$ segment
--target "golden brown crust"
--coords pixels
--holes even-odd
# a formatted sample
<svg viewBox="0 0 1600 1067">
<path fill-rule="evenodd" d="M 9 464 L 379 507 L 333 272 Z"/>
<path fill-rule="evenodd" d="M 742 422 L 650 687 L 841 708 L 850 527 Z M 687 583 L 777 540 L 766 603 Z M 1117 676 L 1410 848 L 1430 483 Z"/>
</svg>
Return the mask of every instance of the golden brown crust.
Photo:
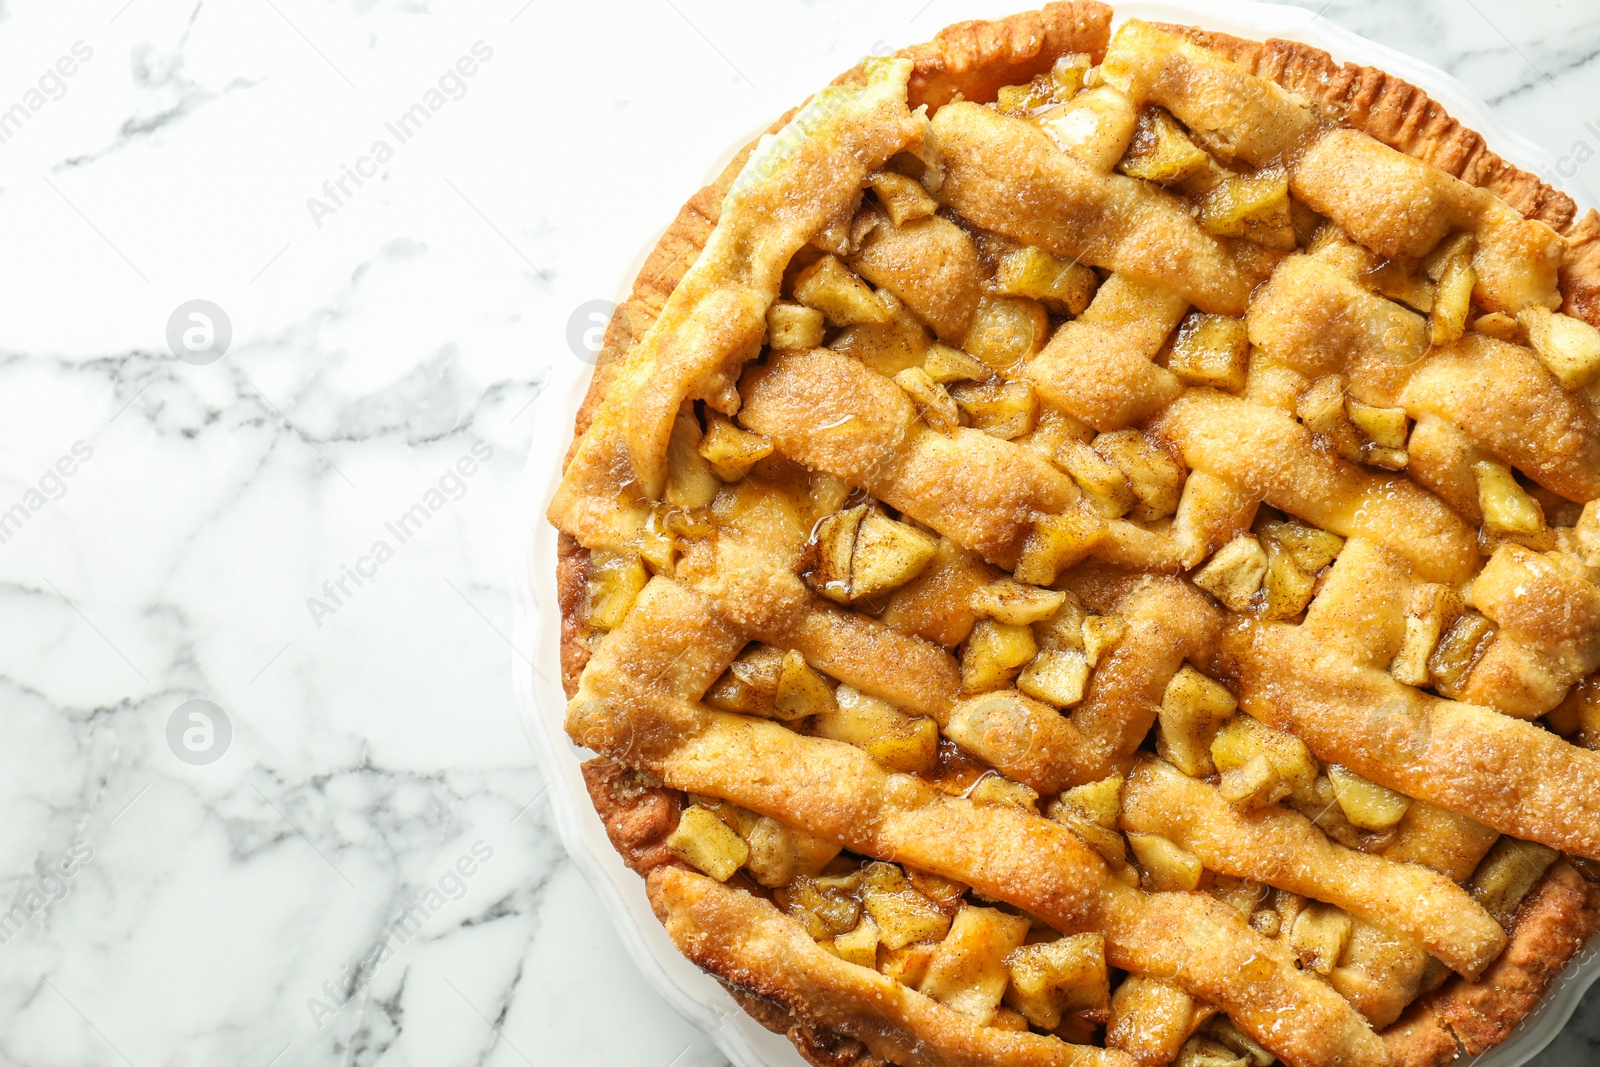
<svg viewBox="0 0 1600 1067">
<path fill-rule="evenodd" d="M 1568 251 L 1561 266 L 1560 285 L 1566 302 L 1565 309 L 1568 313 L 1594 324 L 1600 324 L 1600 212 L 1591 210 L 1573 225 L 1565 235 L 1568 243 Z"/>
<path fill-rule="evenodd" d="M 1219 53 L 1259 77 L 1268 78 L 1334 112 L 1346 124 L 1458 178 L 1495 193 L 1526 217 L 1540 220 L 1563 232 L 1571 223 L 1577 210 L 1571 197 L 1510 164 L 1487 147 L 1482 136 L 1461 124 L 1418 88 L 1380 69 L 1338 62 L 1326 52 L 1299 42 L 1276 39 L 1253 41 L 1190 26 L 1157 24 L 1158 28 L 1184 37 Z"/>
<path fill-rule="evenodd" d="M 823 948 L 764 899 L 731 889 L 707 877 L 679 868 L 663 868 L 652 872 L 647 881 L 652 906 L 681 951 L 693 961 L 737 987 L 781 1005 L 803 1022 L 851 1031 L 851 1037 L 909 1067 L 1131 1067 L 1133 1060 L 1121 1051 L 1070 1044 L 1050 1036 L 988 1026 L 875 971 L 845 962 Z"/>
<path fill-rule="evenodd" d="M 1402 1067 L 1442 1067 L 1460 1056 L 1460 1046 L 1448 1029 L 1431 1015 L 1420 1015 L 1414 1018 L 1404 1017 L 1384 1032 L 1383 1037 L 1396 1064 Z"/>
<path fill-rule="evenodd" d="M 1112 8 L 1093 0 L 1048 3 L 1040 10 L 1020 13 L 997 21 L 967 21 L 944 28 L 932 41 L 907 48 L 897 54 L 911 59 L 915 65 L 907 97 L 912 108 L 925 103 L 933 110 L 957 98 L 983 103 L 994 100 L 1001 86 L 1026 82 L 1050 68 L 1057 56 L 1070 53 L 1088 53 L 1096 64 L 1103 56 L 1109 37 Z"/>
<path fill-rule="evenodd" d="M 576 694 L 581 674 L 589 659 L 588 630 L 582 619 L 582 601 L 586 581 L 589 552 L 568 534 L 562 533 L 558 536 L 557 555 L 557 600 L 561 612 L 560 657 L 563 690 L 569 699 Z"/>
<path fill-rule="evenodd" d="M 1146 756 L 1128 777 L 1121 820 L 1126 829 L 1159 834 L 1198 855 L 1209 869 L 1298 891 L 1415 938 L 1458 973 L 1476 975 L 1499 956 L 1507 941 L 1499 925 L 1455 883 L 1424 867 L 1389 860 L 1337 845 L 1297 811 L 1271 807 L 1247 815 L 1236 812 L 1209 783 L 1188 776 L 1158 757 Z"/>
<path fill-rule="evenodd" d="M 1527 216 L 1549 223 L 1568 239 L 1560 282 L 1566 312 L 1600 325 L 1600 213 L 1579 214 L 1571 198 L 1505 161 L 1419 89 L 1374 68 L 1339 63 L 1320 50 L 1289 41 L 1255 42 L 1189 27 L 1163 25 L 1336 112 L 1345 123 L 1465 181 L 1490 190 Z M 1503 1041 L 1600 925 L 1600 898 L 1565 861 L 1554 866 L 1522 906 L 1507 950 L 1476 984 L 1457 977 L 1417 1004 L 1382 1035 L 1398 1065 L 1433 1067 Z M 1077 0 L 991 22 L 965 22 L 946 28 L 931 42 L 901 51 L 915 62 L 909 93 L 911 105 L 937 107 L 953 99 L 992 100 L 1001 86 L 1029 80 L 1066 52 L 1087 52 L 1098 63 L 1108 40 L 1111 9 L 1092 0 Z M 744 147 L 719 177 L 688 200 L 648 257 L 629 295 L 610 321 L 593 378 L 576 419 L 575 446 L 610 385 L 617 361 L 651 326 L 664 303 L 702 249 L 719 216 L 723 197 L 755 145 Z M 677 862 L 662 844 L 683 810 L 683 793 L 659 787 L 622 764 L 602 758 L 584 764 L 584 779 L 613 844 L 630 867 L 642 875 Z M 807 1061 L 819 1067 L 889 1067 L 858 1042 L 804 1017 L 803 1005 L 784 1006 L 730 980 L 731 967 L 710 967 L 749 1014 L 769 1030 L 786 1034 Z M 587 551 L 563 533 L 558 546 L 558 597 L 563 619 L 561 638 L 563 686 L 571 696 L 589 656 L 589 632 L 580 619 Z M 793 110 L 770 127 L 781 128 Z"/>
<path fill-rule="evenodd" d="M 576 427 L 563 464 L 568 463 L 605 397 L 622 358 L 652 325 L 666 300 L 699 255 L 719 219 L 723 198 L 757 144 L 754 140 L 742 148 L 712 183 L 700 189 L 685 203 L 652 250 L 635 279 L 629 297 L 617 307 L 609 321 L 591 380 L 574 420 Z M 563 687 L 569 699 L 576 693 L 578 680 L 589 657 L 588 643 L 590 632 L 581 619 L 582 596 L 589 552 L 564 531 L 558 537 L 557 590 L 562 619 L 560 655 Z M 790 109 L 767 129 L 769 133 L 781 128 L 797 110 Z"/>
<path fill-rule="evenodd" d="M 683 794 L 653 784 L 644 776 L 619 762 L 601 757 L 584 762 L 581 769 L 592 802 L 606 829 L 608 837 L 629 868 L 642 876 L 661 865 L 676 862 L 663 841 L 677 826 L 683 807 Z"/>
<path fill-rule="evenodd" d="M 873 1054 L 857 1040 L 824 1028 L 818 1028 L 801 1021 L 779 1004 L 720 978 L 719 981 L 747 1013 L 769 1031 L 786 1036 L 805 1060 L 816 1067 L 892 1067 Z"/>
<path fill-rule="evenodd" d="M 576 428 L 563 463 L 569 462 L 607 393 L 622 358 L 652 325 L 666 300 L 699 255 L 720 217 L 722 200 L 758 142 L 752 141 L 741 149 L 711 184 L 700 189 L 685 203 L 652 250 L 635 279 L 629 297 L 617 307 L 609 321 L 591 380 L 574 420 Z M 581 618 L 582 596 L 589 552 L 564 531 L 558 537 L 557 590 L 562 619 L 560 656 L 563 688 L 569 698 L 576 693 L 578 680 L 589 657 L 588 640 L 591 635 Z M 781 128 L 795 112 L 792 108 L 770 126 L 767 133 Z"/>
<path fill-rule="evenodd" d="M 1600 929 L 1600 898 L 1571 865 L 1560 860 L 1520 907 L 1507 949 L 1476 983 L 1457 978 L 1416 1004 L 1383 1036 L 1399 1067 L 1437 1067 L 1456 1058 L 1462 1050 L 1473 1056 L 1503 1041 L 1514 1027 L 1536 1006 L 1550 986 L 1589 939 Z"/>
<path fill-rule="evenodd" d="M 683 806 L 683 793 L 656 786 L 649 779 L 621 763 L 603 756 L 586 761 L 581 768 L 590 798 L 607 831 L 608 838 L 631 870 L 645 878 L 656 868 L 678 862 L 663 843 L 679 821 Z M 800 1020 L 779 1003 L 730 982 L 719 972 L 718 979 L 745 1011 L 769 1031 L 787 1036 L 804 1058 L 815 1067 L 891 1067 L 854 1039 Z"/>
<path fill-rule="evenodd" d="M 596 370 L 575 419 L 575 433 L 567 455 L 568 461 L 604 397 L 621 358 L 649 330 L 667 299 L 702 251 L 721 214 L 723 199 L 759 141 L 752 141 L 744 146 L 710 184 L 697 191 L 682 207 L 646 259 L 634 281 L 630 295 L 613 313 L 596 360 Z M 764 133 L 776 133 L 794 115 L 798 108 L 785 112 Z"/>
<path fill-rule="evenodd" d="M 1157 23 L 1158 27 L 1218 52 L 1257 76 L 1268 78 L 1332 111 L 1344 123 L 1455 177 L 1494 193 L 1526 217 L 1543 221 L 1565 237 L 1568 245 L 1561 272 L 1562 311 L 1600 326 L 1600 214 L 1592 210 L 1581 216 L 1571 196 L 1512 164 L 1489 149 L 1482 135 L 1462 124 L 1418 87 L 1377 68 L 1337 62 L 1326 52 L 1298 42 L 1276 39 L 1254 41 L 1190 26 Z"/>
<path fill-rule="evenodd" d="M 624 764 L 603 756 L 586 761 L 581 769 L 592 802 L 605 827 L 609 840 L 630 869 L 645 878 L 656 868 L 679 863 L 663 843 L 679 822 L 684 803 L 683 793 L 658 786 Z M 891 1067 L 858 1041 L 821 1026 L 804 1021 L 777 1002 L 731 982 L 726 972 L 712 972 L 748 1014 L 769 1031 L 787 1036 L 802 1057 L 815 1067 Z"/>
</svg>

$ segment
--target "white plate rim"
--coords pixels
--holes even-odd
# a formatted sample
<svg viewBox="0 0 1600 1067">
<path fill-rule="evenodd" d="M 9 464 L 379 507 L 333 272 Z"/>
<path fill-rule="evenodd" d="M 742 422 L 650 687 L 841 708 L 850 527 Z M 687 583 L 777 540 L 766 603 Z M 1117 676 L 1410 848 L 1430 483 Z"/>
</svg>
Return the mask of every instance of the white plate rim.
<svg viewBox="0 0 1600 1067">
<path fill-rule="evenodd" d="M 535 400 L 535 428 L 528 459 L 517 488 L 518 551 L 512 566 L 513 615 L 513 682 L 520 713 L 550 794 L 554 821 L 564 846 L 603 906 L 628 953 L 649 983 L 675 1010 L 710 1037 L 736 1067 L 807 1067 L 785 1037 L 770 1033 L 748 1016 L 725 989 L 682 957 L 651 913 L 642 879 L 627 869 L 607 838 L 581 779 L 577 749 L 562 732 L 565 697 L 560 685 L 559 645 L 560 619 L 553 574 L 557 533 L 544 519 L 592 369 L 576 360 L 557 360 Z M 1178 22 L 1254 38 L 1277 36 L 1322 48 L 1340 60 L 1376 66 L 1419 86 L 1464 124 L 1482 134 L 1491 149 L 1519 167 L 1540 175 L 1557 173 L 1554 157 L 1519 133 L 1506 127 L 1482 100 L 1456 78 L 1416 58 L 1360 36 L 1302 8 L 1247 0 L 1131 0 L 1114 5 L 1117 23 L 1129 17 Z M 1505 1041 L 1477 1057 L 1458 1061 L 1458 1067 L 1523 1067 L 1556 1037 L 1600 972 L 1600 939 L 1596 939 L 1570 964 L 1536 1008 Z M 1017 0 L 975 0 L 963 6 L 962 18 L 1000 17 L 1027 6 Z M 626 298 L 638 269 L 659 238 L 656 233 L 618 283 L 617 303 Z M 1595 207 L 1594 198 L 1574 179 L 1561 186 L 1586 210 Z M 712 175 L 754 136 L 752 132 L 732 143 Z"/>
</svg>

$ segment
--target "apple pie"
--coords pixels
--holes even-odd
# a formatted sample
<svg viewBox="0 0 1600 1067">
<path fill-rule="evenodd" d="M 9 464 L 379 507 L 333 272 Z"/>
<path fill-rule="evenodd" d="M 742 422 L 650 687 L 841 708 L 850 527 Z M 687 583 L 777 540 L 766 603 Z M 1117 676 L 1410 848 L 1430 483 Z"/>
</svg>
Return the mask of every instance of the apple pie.
<svg viewBox="0 0 1600 1067">
<path fill-rule="evenodd" d="M 1600 216 L 1503 160 L 1414 86 L 1302 45 L 1129 20 L 1083 0 L 946 29 L 931 42 L 859 64 L 783 118 L 681 209 L 613 318 L 548 517 L 558 529 L 566 719 L 597 811 L 678 948 L 818 1067 L 1432 1066 L 1500 1043 L 1600 926 Z"/>
</svg>

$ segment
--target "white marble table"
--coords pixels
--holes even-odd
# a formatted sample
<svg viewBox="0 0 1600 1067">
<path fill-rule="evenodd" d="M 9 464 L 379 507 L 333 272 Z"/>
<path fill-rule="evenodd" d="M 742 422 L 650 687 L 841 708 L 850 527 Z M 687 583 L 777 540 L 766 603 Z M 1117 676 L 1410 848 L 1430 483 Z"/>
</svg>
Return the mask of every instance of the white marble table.
<svg viewBox="0 0 1600 1067">
<path fill-rule="evenodd" d="M 748 4 L 715 0 L 615 2 L 367 0 L 16 0 L 0 7 L 0 619 L 5 744 L 0 749 L 0 878 L 20 917 L 0 926 L 0 1065 L 578 1064 L 687 1067 L 725 1062 L 644 985 L 557 841 L 511 695 L 508 577 L 522 533 L 506 520 L 530 434 L 530 403 L 552 363 L 576 358 L 565 339 L 576 308 L 615 295 L 619 270 L 705 175 L 712 157 L 862 54 L 921 39 L 963 13 L 960 0 Z M 1554 154 L 1591 159 L 1600 147 L 1600 11 L 1556 0 L 1334 3 L 1328 17 L 1453 71 Z M 1541 1063 L 1559 1067 L 1594 1062 L 1600 1021 L 1597 995 Z M 195 299 L 222 309 L 231 337 L 186 318 Z"/>
</svg>

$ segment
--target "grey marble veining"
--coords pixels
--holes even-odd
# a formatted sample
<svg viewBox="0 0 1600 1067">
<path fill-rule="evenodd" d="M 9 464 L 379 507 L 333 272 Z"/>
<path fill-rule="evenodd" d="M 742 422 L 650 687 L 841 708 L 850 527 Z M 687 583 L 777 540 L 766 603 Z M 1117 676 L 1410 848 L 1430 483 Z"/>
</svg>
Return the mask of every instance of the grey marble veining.
<svg viewBox="0 0 1600 1067">
<path fill-rule="evenodd" d="M 578 358 L 585 303 L 616 297 L 626 266 L 729 149 L 839 69 L 969 15 L 960 0 L 588 3 L 398 0 L 13 0 L 0 11 L 0 519 L 0 685 L 9 742 L 0 748 L 0 893 L 20 910 L 0 934 L 0 1065 L 601 1064 L 622 1067 L 709 1067 L 726 1061 L 647 987 L 560 846 L 511 694 L 509 573 L 525 533 L 508 520 L 530 439 L 530 404 L 551 366 Z M 1329 2 L 1327 18 L 1452 71 L 1592 186 L 1600 185 L 1600 12 L 1590 3 Z M 1592 995 L 1540 1064 L 1567 1067 L 1596 1062 L 1600 1008 Z"/>
</svg>

